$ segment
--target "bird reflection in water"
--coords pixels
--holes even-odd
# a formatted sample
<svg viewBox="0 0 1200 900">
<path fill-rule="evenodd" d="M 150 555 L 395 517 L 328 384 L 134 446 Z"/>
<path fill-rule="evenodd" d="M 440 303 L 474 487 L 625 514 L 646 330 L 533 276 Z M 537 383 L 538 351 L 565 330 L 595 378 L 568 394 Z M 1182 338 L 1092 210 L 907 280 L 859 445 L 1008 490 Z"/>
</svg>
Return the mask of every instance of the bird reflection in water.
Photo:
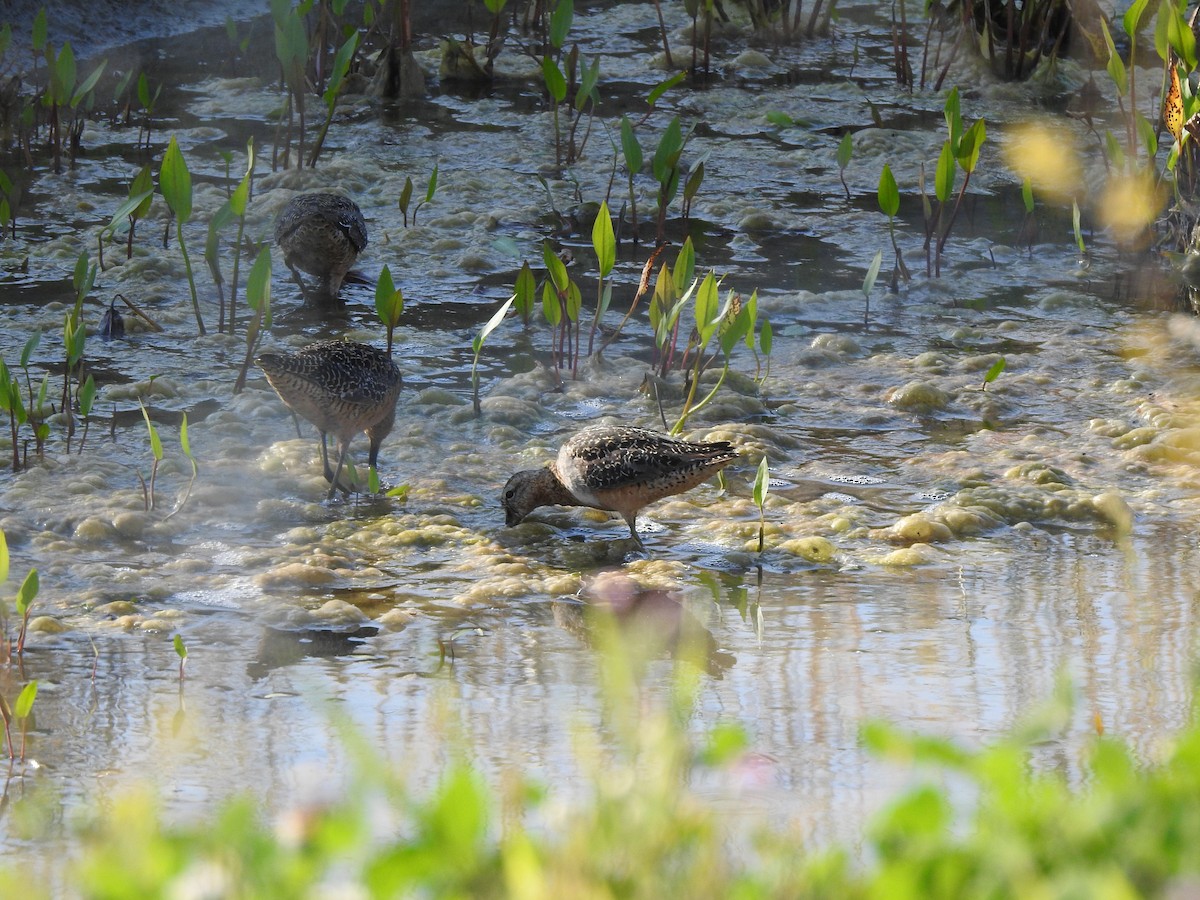
<svg viewBox="0 0 1200 900">
<path fill-rule="evenodd" d="M 609 641 L 620 649 L 639 668 L 645 663 L 667 654 L 676 659 L 686 660 L 711 675 L 719 677 L 736 662 L 736 657 L 720 648 L 714 636 L 684 602 L 679 591 L 645 587 L 621 571 L 601 572 L 585 586 L 581 593 L 582 602 L 558 602 L 553 605 L 556 623 L 590 644 L 602 647 Z"/>
<path fill-rule="evenodd" d="M 258 680 L 267 676 L 274 669 L 292 665 L 308 658 L 330 658 L 353 655 L 368 638 L 374 637 L 381 630 L 376 626 L 363 626 L 348 630 L 322 629 L 290 629 L 266 628 L 254 660 L 247 665 L 247 674 L 251 679 Z"/>
</svg>

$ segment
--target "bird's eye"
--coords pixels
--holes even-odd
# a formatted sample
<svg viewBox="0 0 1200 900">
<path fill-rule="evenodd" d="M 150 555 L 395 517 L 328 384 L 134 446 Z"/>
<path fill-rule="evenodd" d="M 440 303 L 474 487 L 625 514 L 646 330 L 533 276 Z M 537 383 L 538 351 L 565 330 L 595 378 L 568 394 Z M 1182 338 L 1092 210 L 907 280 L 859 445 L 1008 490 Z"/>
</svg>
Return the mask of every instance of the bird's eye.
<svg viewBox="0 0 1200 900">
<path fill-rule="evenodd" d="M 515 495 L 515 489 L 511 489 L 505 492 L 504 497 L 507 500 L 512 499 Z"/>
</svg>

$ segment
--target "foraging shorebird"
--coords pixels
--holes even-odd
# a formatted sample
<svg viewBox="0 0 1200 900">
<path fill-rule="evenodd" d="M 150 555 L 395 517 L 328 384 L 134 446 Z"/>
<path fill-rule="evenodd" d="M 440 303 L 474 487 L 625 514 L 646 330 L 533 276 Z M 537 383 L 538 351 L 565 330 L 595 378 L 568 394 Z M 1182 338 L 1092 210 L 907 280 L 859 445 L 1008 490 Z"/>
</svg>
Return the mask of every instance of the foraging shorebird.
<svg viewBox="0 0 1200 900">
<path fill-rule="evenodd" d="M 375 467 L 382 440 L 392 431 L 402 375 L 387 353 L 365 344 L 349 341 L 322 341 L 309 345 L 294 353 L 263 353 L 255 360 L 287 408 L 316 425 L 321 437 L 321 452 L 325 478 L 331 482 L 328 499 L 334 498 L 351 439 L 360 431 L 365 431 L 370 441 L 369 464 Z M 338 440 L 338 460 L 336 469 L 330 469 L 326 439 L 329 432 Z"/>
<path fill-rule="evenodd" d="M 306 193 L 292 198 L 284 207 L 275 225 L 274 238 L 306 301 L 322 305 L 336 304 L 344 277 L 368 243 L 365 219 L 356 203 L 344 196 L 330 193 Z M 320 278 L 317 293 L 310 298 L 298 269 Z"/>
<path fill-rule="evenodd" d="M 501 499 L 508 527 L 517 524 L 536 508 L 546 505 L 582 506 L 621 513 L 639 547 L 644 547 L 636 529 L 636 515 L 643 507 L 658 500 L 691 489 L 713 475 L 737 457 L 736 450 L 727 442 L 684 442 L 638 427 L 598 425 L 583 429 L 564 442 L 555 460 L 541 469 L 518 471 L 506 482 Z"/>
</svg>

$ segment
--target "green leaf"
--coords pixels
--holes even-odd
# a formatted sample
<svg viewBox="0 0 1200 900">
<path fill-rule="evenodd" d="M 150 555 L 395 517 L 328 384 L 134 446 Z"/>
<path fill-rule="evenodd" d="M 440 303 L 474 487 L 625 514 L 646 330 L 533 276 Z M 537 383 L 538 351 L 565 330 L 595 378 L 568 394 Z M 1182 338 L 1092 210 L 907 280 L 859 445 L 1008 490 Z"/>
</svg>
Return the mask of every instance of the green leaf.
<svg viewBox="0 0 1200 900">
<path fill-rule="evenodd" d="M 432 200 L 437 188 L 439 172 L 439 165 L 435 163 L 428 182 L 425 199 L 426 204 Z"/>
<path fill-rule="evenodd" d="M 988 370 L 985 375 L 983 382 L 984 386 L 994 381 L 1006 369 L 1006 361 L 1005 357 L 1000 357 Z"/>
<path fill-rule="evenodd" d="M 81 414 L 85 417 L 90 414 L 96 392 L 96 387 L 93 375 L 89 374 L 87 379 L 81 387 L 79 391 L 78 397 Z"/>
<path fill-rule="evenodd" d="M 335 107 L 336 101 L 353 55 L 358 45 L 359 35 L 356 30 L 341 46 L 335 55 L 326 89 L 323 95 L 324 100 L 328 109 L 332 113 Z"/>
<path fill-rule="evenodd" d="M 652 164 L 652 170 L 656 179 L 660 184 L 664 184 L 677 171 L 678 159 L 683 147 L 681 128 L 678 116 L 674 116 L 668 124 L 659 142 Z"/>
<path fill-rule="evenodd" d="M 9 574 L 10 560 L 8 547 L 5 533 L 0 528 L 0 583 L 7 581 Z"/>
<path fill-rule="evenodd" d="M 753 326 L 752 312 L 748 304 L 743 304 L 730 326 L 718 335 L 724 356 L 728 357 L 739 342 L 749 334 Z"/>
<path fill-rule="evenodd" d="M 717 284 L 714 273 L 710 270 L 701 284 L 695 295 L 694 311 L 696 327 L 701 337 L 701 344 L 707 344 L 717 324 L 718 305 L 719 301 Z"/>
<path fill-rule="evenodd" d="M 543 257 L 549 277 L 549 282 L 553 283 L 553 288 L 560 294 L 566 291 L 569 283 L 569 279 L 565 265 L 554 251 L 549 241 L 543 241 Z"/>
<path fill-rule="evenodd" d="M 980 118 L 963 134 L 960 140 L 956 157 L 959 164 L 968 174 L 972 173 L 976 167 L 982 146 L 986 138 L 986 126 L 984 118 Z"/>
<path fill-rule="evenodd" d="M 21 691 L 14 705 L 13 710 L 15 717 L 20 720 L 26 719 L 31 713 L 38 691 L 38 684 L 37 680 L 31 680 Z"/>
<path fill-rule="evenodd" d="M 40 328 L 34 330 L 23 346 L 22 352 L 20 356 L 20 366 L 24 369 L 28 367 L 32 356 L 40 343 L 42 332 Z"/>
<path fill-rule="evenodd" d="M 696 195 L 703 181 L 705 173 L 704 161 L 700 161 L 695 167 L 690 174 L 685 184 L 684 191 L 684 197 L 686 201 L 690 202 Z"/>
<path fill-rule="evenodd" d="M 614 267 L 616 249 L 615 234 L 610 213 L 606 201 L 602 202 L 592 229 L 592 238 L 593 246 L 597 256 L 600 278 L 607 277 Z"/>
<path fill-rule="evenodd" d="M 885 163 L 881 173 L 878 189 L 878 202 L 881 210 L 890 218 L 894 218 L 899 209 L 899 194 L 897 184 L 888 164 Z"/>
<path fill-rule="evenodd" d="M 405 183 L 398 201 L 398 208 L 406 215 L 410 204 L 413 191 L 413 183 L 411 177 L 406 177 Z"/>
<path fill-rule="evenodd" d="M 862 287 L 864 295 L 869 299 L 881 265 L 883 254 L 881 249 L 875 255 L 869 267 Z"/>
<path fill-rule="evenodd" d="M 769 471 L 767 458 L 764 456 L 758 467 L 753 488 L 753 501 L 758 508 L 762 510 L 768 493 L 769 485 Z"/>
<path fill-rule="evenodd" d="M 935 194 L 938 200 L 944 204 L 948 202 L 952 195 L 954 187 L 956 172 L 956 163 L 951 147 L 951 143 L 948 139 L 944 144 L 938 161 L 935 178 Z"/>
<path fill-rule="evenodd" d="M 689 235 L 685 240 L 676 258 L 674 266 L 671 271 L 676 296 L 680 295 L 692 281 L 694 276 L 695 259 L 694 246 Z"/>
<path fill-rule="evenodd" d="M 766 113 L 766 119 L 773 125 L 780 128 L 792 127 L 793 121 L 792 117 L 778 110 L 771 110 Z"/>
<path fill-rule="evenodd" d="M 182 451 L 187 458 L 194 459 L 190 448 L 190 443 L 188 431 L 188 424 L 186 412 L 182 416 L 180 431 L 180 442 Z"/>
<path fill-rule="evenodd" d="M 558 0 L 550 17 L 549 38 L 552 46 L 560 50 L 563 46 L 573 20 L 573 0 Z"/>
<path fill-rule="evenodd" d="M 577 110 L 582 111 L 588 100 L 591 99 L 594 103 L 597 98 L 595 88 L 598 81 L 599 71 L 599 56 L 595 56 L 591 65 L 583 68 L 579 88 L 576 93 L 574 105 Z"/>
<path fill-rule="evenodd" d="M 516 302 L 516 307 L 523 320 L 527 321 L 532 313 L 535 300 L 536 280 L 527 261 L 524 261 L 516 280 L 514 287 Z"/>
<path fill-rule="evenodd" d="M 1178 12 L 1174 5 L 1169 3 L 1160 3 L 1157 14 L 1154 40 L 1156 52 L 1165 63 L 1169 61 L 1171 17 Z"/>
<path fill-rule="evenodd" d="M 80 85 L 75 91 L 70 100 L 70 105 L 75 108 L 83 98 L 93 91 L 107 64 L 107 60 L 103 60 Z"/>
<path fill-rule="evenodd" d="M 1135 112 L 1137 131 L 1147 152 L 1147 157 L 1153 159 L 1156 155 L 1158 147 L 1158 143 L 1155 126 L 1144 116 L 1139 112 Z"/>
<path fill-rule="evenodd" d="M 1124 15 L 1122 21 L 1125 31 L 1131 38 L 1135 38 L 1149 19 L 1148 11 L 1149 7 L 1149 0 L 1134 0 Z"/>
<path fill-rule="evenodd" d="M 39 580 L 37 570 L 31 569 L 22 583 L 15 600 L 15 604 L 18 615 L 23 617 L 35 598 L 39 590 Z"/>
<path fill-rule="evenodd" d="M 76 56 L 69 42 L 63 42 L 54 70 L 56 102 L 63 104 L 67 103 L 74 91 L 77 74 Z"/>
<path fill-rule="evenodd" d="M 161 461 L 163 457 L 163 453 L 161 441 L 157 430 L 151 421 L 148 415 L 148 411 L 144 404 L 139 399 L 139 403 L 144 420 L 147 426 L 153 455 L 156 461 Z"/>
<path fill-rule="evenodd" d="M 262 309 L 264 316 L 268 307 L 271 293 L 270 284 L 272 265 L 270 247 L 265 244 L 260 250 L 252 266 L 247 278 L 246 289 L 246 296 L 247 302 L 251 308 L 257 310 Z"/>
<path fill-rule="evenodd" d="M 632 124 L 627 117 L 623 115 L 621 121 L 620 129 L 621 133 L 621 144 L 627 168 L 632 176 L 640 172 L 643 165 L 643 154 Z"/>
<path fill-rule="evenodd" d="M 1107 70 L 1119 96 L 1124 97 L 1127 91 L 1128 86 L 1125 66 L 1116 49 L 1107 24 L 1107 19 L 1100 15 L 1099 19 L 1109 54 Z"/>
<path fill-rule="evenodd" d="M 560 303 L 558 294 L 555 290 L 549 277 L 543 282 L 542 301 L 543 315 L 551 327 L 557 327 L 561 321 L 562 315 L 562 307 Z"/>
<path fill-rule="evenodd" d="M 160 167 L 159 178 L 160 190 L 180 225 L 190 220 L 192 203 L 192 187 L 190 174 L 176 138 L 172 136 Z"/>
<path fill-rule="evenodd" d="M 176 633 L 173 638 L 173 643 L 174 649 L 178 657 L 182 660 L 187 660 L 188 652 L 181 635 L 182 634 Z"/>
<path fill-rule="evenodd" d="M 48 33 L 47 11 L 44 5 L 39 10 L 35 17 L 32 27 L 32 45 L 35 52 L 40 53 L 45 49 Z"/>
<path fill-rule="evenodd" d="M 1026 212 L 1031 214 L 1034 210 L 1035 206 L 1031 179 L 1026 177 L 1022 185 L 1022 198 Z"/>
<path fill-rule="evenodd" d="M 962 124 L 959 92 L 957 86 L 950 91 L 944 104 L 944 118 L 947 125 L 950 145 L 953 151 L 957 154 L 958 143 L 962 130 Z"/>
<path fill-rule="evenodd" d="M 556 62 L 551 57 L 547 56 L 542 59 L 542 68 L 545 84 L 548 92 L 556 103 L 562 103 L 566 97 L 567 89 L 566 79 Z"/>
<path fill-rule="evenodd" d="M 566 310 L 568 318 L 572 323 L 578 321 L 580 311 L 582 307 L 582 296 L 578 285 L 573 281 L 568 284 L 566 299 Z"/>
<path fill-rule="evenodd" d="M 686 71 L 681 71 L 657 84 L 648 94 L 647 101 L 650 108 L 653 109 L 660 98 L 669 90 L 673 87 L 683 82 L 687 76 Z"/>
<path fill-rule="evenodd" d="M 403 311 L 404 304 L 402 291 L 396 289 L 389 267 L 385 264 L 377 283 L 375 293 L 375 306 L 378 317 L 386 327 L 394 328 L 399 321 Z"/>
<path fill-rule="evenodd" d="M 848 132 L 843 136 L 838 148 L 836 157 L 839 168 L 845 169 L 852 157 L 853 143 L 852 133 Z"/>
<path fill-rule="evenodd" d="M 516 299 L 515 294 L 504 302 L 490 318 L 480 331 L 476 339 L 478 345 L 473 348 L 477 356 L 487 338 L 501 323 Z"/>
<path fill-rule="evenodd" d="M 764 318 L 759 337 L 759 345 L 764 355 L 770 356 L 772 351 L 773 331 L 770 321 Z"/>
<path fill-rule="evenodd" d="M 127 198 L 115 211 L 109 223 L 103 230 L 113 232 L 120 226 L 126 225 L 129 218 L 141 218 L 134 213 L 144 204 L 149 205 L 154 193 L 153 187 L 149 190 L 142 191 Z"/>
</svg>

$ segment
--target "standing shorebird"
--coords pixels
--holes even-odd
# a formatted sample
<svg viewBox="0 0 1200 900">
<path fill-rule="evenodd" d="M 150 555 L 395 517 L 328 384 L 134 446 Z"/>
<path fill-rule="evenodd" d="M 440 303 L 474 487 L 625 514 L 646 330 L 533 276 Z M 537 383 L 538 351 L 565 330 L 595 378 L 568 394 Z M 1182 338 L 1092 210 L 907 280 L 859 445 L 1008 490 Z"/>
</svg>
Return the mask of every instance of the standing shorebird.
<svg viewBox="0 0 1200 900">
<path fill-rule="evenodd" d="M 582 506 L 621 513 L 639 547 L 645 548 L 636 530 L 636 515 L 643 507 L 658 500 L 691 489 L 713 475 L 738 456 L 730 442 L 685 442 L 637 427 L 598 425 L 583 429 L 564 442 L 555 460 L 541 469 L 518 471 L 506 483 L 501 500 L 509 527 L 517 524 L 536 508 L 546 505 Z"/>
<path fill-rule="evenodd" d="M 356 433 L 365 431 L 370 441 L 369 464 L 375 467 L 382 440 L 392 431 L 402 375 L 387 353 L 365 344 L 348 341 L 322 341 L 309 345 L 294 353 L 263 353 L 255 360 L 287 408 L 316 425 L 321 437 L 321 452 L 325 478 L 332 483 L 328 498 L 334 497 L 350 443 Z M 326 439 L 329 432 L 338 440 L 338 460 L 336 469 L 330 469 Z"/>
<path fill-rule="evenodd" d="M 311 300 L 298 271 L 299 269 L 321 279 L 317 292 L 311 299 L 318 305 L 336 305 L 344 277 L 368 243 L 365 219 L 356 203 L 344 196 L 330 193 L 306 193 L 292 198 L 284 207 L 275 225 L 274 238 L 306 301 Z"/>
</svg>

